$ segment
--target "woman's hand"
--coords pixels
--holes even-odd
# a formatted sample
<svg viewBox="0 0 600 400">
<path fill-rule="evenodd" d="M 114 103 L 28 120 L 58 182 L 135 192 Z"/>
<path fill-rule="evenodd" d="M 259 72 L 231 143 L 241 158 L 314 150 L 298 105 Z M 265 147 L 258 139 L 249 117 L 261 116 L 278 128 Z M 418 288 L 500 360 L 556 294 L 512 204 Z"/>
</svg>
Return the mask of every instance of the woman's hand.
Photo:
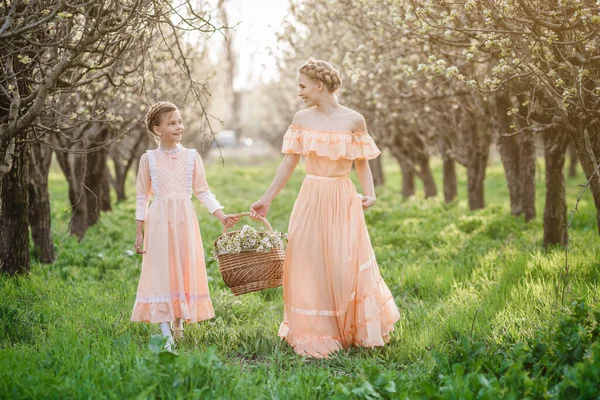
<svg viewBox="0 0 600 400">
<path fill-rule="evenodd" d="M 251 216 L 253 219 L 257 219 L 255 215 L 259 215 L 264 218 L 265 218 L 268 213 L 269 208 L 271 203 L 266 201 L 262 199 L 251 205 L 250 210 Z"/>
<path fill-rule="evenodd" d="M 221 222 L 222 224 L 228 228 L 232 227 L 240 221 L 240 217 L 234 214 L 226 214 Z"/>
<path fill-rule="evenodd" d="M 146 252 L 141 250 L 141 248 L 143 244 L 143 233 L 140 232 L 136 234 L 135 247 L 136 253 L 139 254 L 145 254 Z"/>
<path fill-rule="evenodd" d="M 375 197 L 366 196 L 362 196 L 362 206 L 363 210 L 366 209 L 370 207 L 375 203 L 376 199 Z"/>
<path fill-rule="evenodd" d="M 213 215 L 221 222 L 221 224 L 228 228 L 229 228 L 235 225 L 240 219 L 240 217 L 234 214 L 224 214 L 221 210 L 217 210 Z"/>
</svg>

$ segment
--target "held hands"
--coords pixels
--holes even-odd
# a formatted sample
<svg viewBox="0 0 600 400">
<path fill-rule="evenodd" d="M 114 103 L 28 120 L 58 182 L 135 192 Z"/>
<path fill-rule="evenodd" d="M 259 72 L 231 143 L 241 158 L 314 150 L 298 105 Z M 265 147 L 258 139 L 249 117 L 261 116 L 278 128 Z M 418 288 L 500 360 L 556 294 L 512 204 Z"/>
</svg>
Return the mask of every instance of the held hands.
<svg viewBox="0 0 600 400">
<path fill-rule="evenodd" d="M 234 214 L 225 214 L 220 210 L 219 210 L 213 214 L 225 227 L 229 228 L 235 225 L 240 219 L 240 217 Z"/>
<path fill-rule="evenodd" d="M 366 196 L 362 195 L 364 196 L 361 196 L 363 210 L 364 210 L 370 207 L 375 203 L 376 199 L 375 197 Z"/>
<path fill-rule="evenodd" d="M 261 199 L 261 200 L 258 201 L 252 204 L 250 207 L 251 218 L 256 219 L 258 219 L 256 215 L 259 215 L 264 218 L 265 218 L 268 212 L 271 203 Z"/>
<path fill-rule="evenodd" d="M 135 246 L 134 244 L 135 248 L 137 254 L 145 254 L 146 252 L 141 250 L 141 247 L 143 243 L 143 233 L 137 233 L 136 235 Z"/>
</svg>

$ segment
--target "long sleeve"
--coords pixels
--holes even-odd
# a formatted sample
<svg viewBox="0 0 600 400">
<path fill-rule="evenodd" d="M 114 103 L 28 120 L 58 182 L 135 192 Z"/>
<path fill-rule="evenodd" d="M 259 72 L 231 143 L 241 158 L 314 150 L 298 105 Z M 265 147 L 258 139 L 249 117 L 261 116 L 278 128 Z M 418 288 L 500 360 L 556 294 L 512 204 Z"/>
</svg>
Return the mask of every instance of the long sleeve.
<svg viewBox="0 0 600 400">
<path fill-rule="evenodd" d="M 210 191 L 206 178 L 205 170 L 200 155 L 196 151 L 194 167 L 193 186 L 193 191 L 198 199 L 212 215 L 215 211 L 225 208 L 218 202 L 215 195 Z"/>
<path fill-rule="evenodd" d="M 138 170 L 136 185 L 136 220 L 145 221 L 151 193 L 151 182 L 149 168 L 149 163 L 147 154 L 143 154 L 140 160 Z"/>
</svg>

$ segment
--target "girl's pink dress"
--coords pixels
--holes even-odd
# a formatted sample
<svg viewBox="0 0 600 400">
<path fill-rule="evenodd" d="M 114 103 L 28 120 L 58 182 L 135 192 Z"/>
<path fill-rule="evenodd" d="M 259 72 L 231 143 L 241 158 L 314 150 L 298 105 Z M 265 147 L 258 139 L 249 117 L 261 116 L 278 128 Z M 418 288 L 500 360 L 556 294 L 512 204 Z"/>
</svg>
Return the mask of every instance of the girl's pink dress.
<svg viewBox="0 0 600 400">
<path fill-rule="evenodd" d="M 142 260 L 142 270 L 131 320 L 152 323 L 170 322 L 179 317 L 190 323 L 213 318 L 214 312 L 209 293 L 203 247 L 197 218 L 191 200 L 193 193 L 199 196 L 210 193 L 201 159 L 197 151 L 178 145 L 176 151 L 164 152 L 158 149 L 149 151 L 141 157 L 137 180 L 137 201 L 136 220 L 145 220 L 143 248 L 146 252 Z M 148 209 L 151 194 L 154 199 Z"/>
<path fill-rule="evenodd" d="M 399 313 L 391 293 L 380 274 L 365 222 L 361 200 L 352 181 L 348 177 L 354 159 L 373 159 L 381 153 L 368 133 L 332 132 L 320 131 L 300 126 L 290 126 L 284 137 L 282 153 L 305 155 L 306 176 L 290 217 L 284 271 L 284 320 L 279 329 L 279 336 L 289 342 L 298 354 L 316 357 L 326 357 L 333 352 L 351 345 L 364 346 L 382 346 L 389 341 L 389 336 L 399 318 Z"/>
</svg>

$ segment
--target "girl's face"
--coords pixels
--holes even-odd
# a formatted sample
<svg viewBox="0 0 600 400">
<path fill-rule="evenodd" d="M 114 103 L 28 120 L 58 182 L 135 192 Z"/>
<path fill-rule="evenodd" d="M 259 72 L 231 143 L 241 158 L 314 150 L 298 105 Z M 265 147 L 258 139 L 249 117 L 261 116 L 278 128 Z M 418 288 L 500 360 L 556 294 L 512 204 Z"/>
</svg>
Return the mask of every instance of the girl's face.
<svg viewBox="0 0 600 400">
<path fill-rule="evenodd" d="M 168 145 L 175 145 L 181 142 L 181 139 L 184 132 L 184 126 L 182 120 L 181 114 L 179 110 L 174 110 L 161 116 L 160 124 L 154 127 L 155 133 L 160 137 L 160 141 L 163 146 Z"/>
<path fill-rule="evenodd" d="M 317 105 L 322 94 L 322 91 L 325 85 L 321 82 L 311 78 L 303 73 L 298 73 L 298 91 L 297 95 L 302 98 L 306 106 L 311 107 Z"/>
</svg>

